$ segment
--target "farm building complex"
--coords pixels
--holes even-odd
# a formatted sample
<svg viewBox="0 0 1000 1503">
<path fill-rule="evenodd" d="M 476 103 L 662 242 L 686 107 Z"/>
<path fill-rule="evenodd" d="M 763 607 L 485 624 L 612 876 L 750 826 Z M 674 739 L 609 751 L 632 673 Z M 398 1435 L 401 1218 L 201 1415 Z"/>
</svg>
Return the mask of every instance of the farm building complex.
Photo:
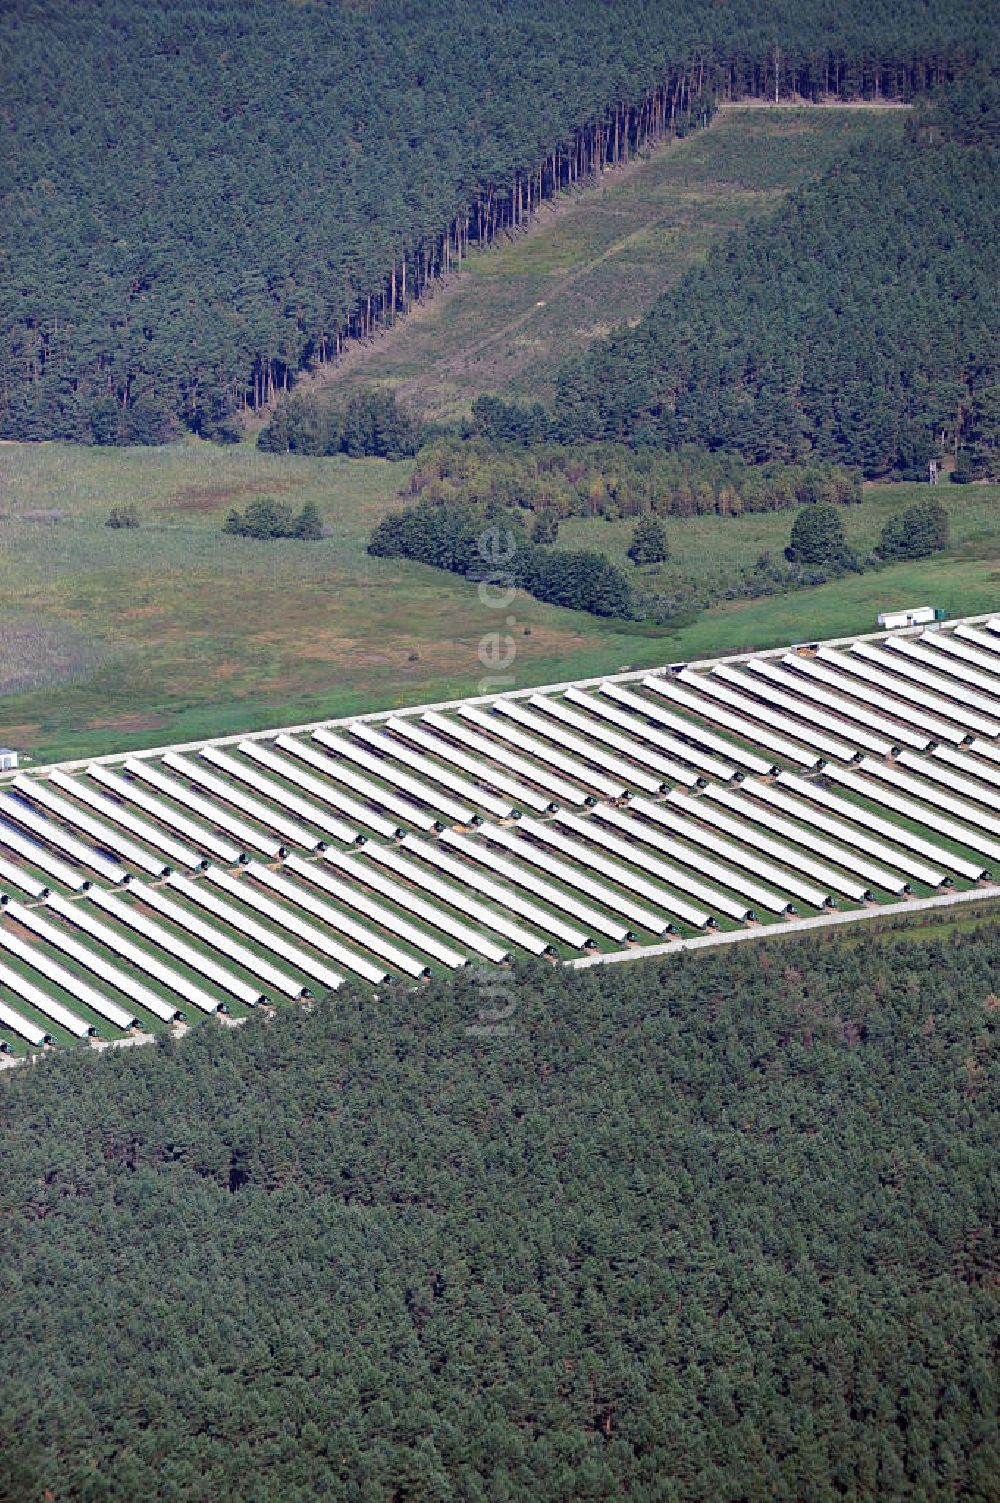
<svg viewBox="0 0 1000 1503">
<path fill-rule="evenodd" d="M 119 1039 L 220 1011 L 232 1013 L 335 991 L 349 978 L 375 985 L 473 964 L 500 965 L 522 954 L 588 965 L 657 949 L 716 943 L 1000 892 L 1000 666 L 1000 617 L 767 652 L 185 746 L 5 773 L 0 804 L 0 1042 L 14 1053 L 73 1039 Z"/>
</svg>

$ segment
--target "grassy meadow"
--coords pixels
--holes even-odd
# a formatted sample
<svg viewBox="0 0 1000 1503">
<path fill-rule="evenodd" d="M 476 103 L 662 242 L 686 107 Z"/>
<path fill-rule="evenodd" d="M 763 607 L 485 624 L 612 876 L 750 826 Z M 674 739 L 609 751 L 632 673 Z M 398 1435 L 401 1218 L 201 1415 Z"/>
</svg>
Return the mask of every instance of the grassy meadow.
<svg viewBox="0 0 1000 1503">
<path fill-rule="evenodd" d="M 545 205 L 529 232 L 470 255 L 461 275 L 368 346 L 355 346 L 337 368 L 315 383 L 338 404 L 363 385 L 393 386 L 405 404 L 427 417 L 451 419 L 467 414 L 477 394 L 496 391 L 545 400 L 560 363 L 615 327 L 639 316 L 726 235 L 755 217 L 773 210 L 785 194 L 871 134 L 901 129 L 900 115 L 871 109 L 727 110 L 706 130 L 661 146 L 646 159 L 606 173 L 595 188 L 565 192 L 556 203 Z"/>
<path fill-rule="evenodd" d="M 1000 487 L 940 487 L 953 520 L 949 554 L 770 600 L 724 602 L 725 589 L 765 551 L 781 554 L 791 514 L 669 520 L 671 556 L 654 580 L 665 594 L 679 580 L 694 580 L 721 603 L 674 630 L 606 622 L 520 597 L 503 609 L 481 599 L 475 585 L 425 566 L 369 558 L 365 548 L 373 523 L 400 502 L 410 464 L 262 455 L 249 442 L 227 449 L 189 440 L 151 450 L 86 449 L 57 444 L 0 444 L 0 738 L 42 762 L 392 707 L 496 688 L 479 657 L 484 638 L 510 635 L 510 686 L 524 686 L 795 640 L 872 629 L 879 609 L 917 600 L 959 615 L 1000 606 Z M 899 114 L 865 110 L 727 110 L 713 125 L 546 207 L 529 233 L 471 257 L 463 274 L 372 345 L 353 349 L 326 388 L 334 401 L 371 382 L 394 386 L 426 416 L 454 416 L 484 389 L 545 397 L 559 361 L 614 325 L 635 317 L 728 232 L 778 204 L 783 194 L 872 132 L 901 129 Z M 268 495 L 297 508 L 315 501 L 327 534 L 318 542 L 259 543 L 221 534 L 226 512 Z M 922 492 L 918 487 L 869 488 L 863 504 L 844 513 L 852 543 L 865 553 L 889 512 Z M 594 547 L 623 562 L 632 524 L 571 520 L 561 527 L 560 545 Z M 111 506 L 135 503 L 142 525 L 132 532 L 105 527 Z"/>
<path fill-rule="evenodd" d="M 478 656 L 484 635 L 508 632 L 516 651 L 512 687 L 873 628 L 878 609 L 911 601 L 930 601 L 957 615 L 1000 606 L 1000 486 L 940 487 L 952 519 L 953 544 L 946 555 L 767 600 L 722 604 L 672 632 L 607 622 L 519 597 L 503 611 L 481 600 L 476 585 L 425 566 L 369 558 L 365 546 L 373 522 L 400 503 L 408 464 L 262 455 L 248 445 L 225 449 L 191 441 L 156 450 L 81 449 L 66 445 L 0 445 L 0 738 L 43 762 L 475 693 L 488 675 Z M 665 586 L 671 569 L 713 578 L 785 545 L 791 514 L 670 520 L 672 559 L 662 570 Z M 319 542 L 260 543 L 221 535 L 226 511 L 261 496 L 275 496 L 296 508 L 315 500 L 329 535 Z M 887 514 L 927 488 L 878 486 L 845 515 L 852 541 L 868 548 Z M 560 539 L 624 554 L 631 525 L 593 521 L 564 523 Z M 143 524 L 133 532 L 106 528 L 109 508 L 135 502 Z"/>
</svg>

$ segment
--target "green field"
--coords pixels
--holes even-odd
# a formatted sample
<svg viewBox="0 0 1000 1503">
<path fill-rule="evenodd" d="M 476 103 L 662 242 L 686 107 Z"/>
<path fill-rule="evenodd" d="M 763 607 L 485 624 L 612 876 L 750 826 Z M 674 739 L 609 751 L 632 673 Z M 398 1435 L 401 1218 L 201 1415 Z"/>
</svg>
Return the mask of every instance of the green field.
<svg viewBox="0 0 1000 1503">
<path fill-rule="evenodd" d="M 227 450 L 193 441 L 158 450 L 104 450 L 55 445 L 0 445 L 0 738 L 41 761 L 119 750 L 450 697 L 489 689 L 478 653 L 485 634 L 509 633 L 516 651 L 511 688 L 697 656 L 874 628 L 877 610 L 908 601 L 929 601 L 959 615 L 1000 606 L 1000 487 L 940 487 L 952 516 L 953 546 L 947 555 L 772 599 L 722 604 L 680 630 L 663 631 L 607 622 L 519 597 L 503 611 L 481 601 L 476 585 L 426 566 L 369 558 L 364 548 L 373 521 L 397 505 L 410 467 L 382 462 L 266 456 L 247 446 Z M 738 518 L 693 518 L 669 522 L 675 567 L 684 571 L 730 569 L 784 543 L 792 517 L 782 513 Z M 296 506 L 315 499 L 330 535 L 319 542 L 260 543 L 220 535 L 226 510 L 266 494 Z M 889 510 L 918 493 L 915 487 L 870 489 L 862 506 L 845 512 L 853 541 L 866 547 Z M 563 535 L 622 552 L 629 526 L 598 521 L 566 523 Z M 131 533 L 104 526 L 109 507 L 130 500 L 138 505 L 143 525 Z"/>
<path fill-rule="evenodd" d="M 546 398 L 559 364 L 617 325 L 636 318 L 729 232 L 777 206 L 784 194 L 871 134 L 901 129 L 899 115 L 869 110 L 747 110 L 723 112 L 710 129 L 662 146 L 647 159 L 606 173 L 597 187 L 566 194 L 554 205 L 545 205 L 529 232 L 469 256 L 463 274 L 370 345 L 353 347 L 337 369 L 316 380 L 338 403 L 364 384 L 393 386 L 407 405 L 429 417 L 450 418 L 467 413 L 476 395 L 506 389 L 513 395 Z"/>
<path fill-rule="evenodd" d="M 719 602 L 682 628 L 669 630 L 603 621 L 520 597 L 502 608 L 481 599 L 475 585 L 425 566 L 368 558 L 365 543 L 376 520 L 398 505 L 410 465 L 260 454 L 250 443 L 226 449 L 190 440 L 155 450 L 88 449 L 56 444 L 0 444 L 0 739 L 43 761 L 160 744 L 651 665 L 668 660 L 872 629 L 879 609 L 917 600 L 963 615 L 1000 605 L 1000 487 L 941 487 L 952 516 L 953 543 L 948 555 L 782 597 L 731 603 L 724 594 L 762 551 L 780 555 L 791 523 L 790 513 L 668 520 L 672 559 L 649 581 L 665 593 L 687 579 Z M 454 413 L 485 388 L 545 395 L 557 362 L 611 325 L 636 315 L 729 230 L 776 206 L 782 194 L 870 132 L 900 129 L 899 115 L 862 110 L 727 111 L 714 125 L 549 207 L 527 235 L 471 257 L 466 274 L 373 345 L 350 353 L 330 390 L 341 397 L 363 380 L 397 385 L 428 414 Z M 263 496 L 318 506 L 328 535 L 320 542 L 258 543 L 220 533 L 227 510 Z M 915 487 L 869 489 L 864 504 L 845 513 L 852 543 L 867 552 L 888 512 L 920 493 Z M 632 524 L 570 520 L 559 539 L 623 558 Z M 491 681 L 480 648 L 499 631 L 515 654 L 506 682 Z M 134 502 L 143 522 L 134 532 L 104 526 L 110 507 Z"/>
</svg>

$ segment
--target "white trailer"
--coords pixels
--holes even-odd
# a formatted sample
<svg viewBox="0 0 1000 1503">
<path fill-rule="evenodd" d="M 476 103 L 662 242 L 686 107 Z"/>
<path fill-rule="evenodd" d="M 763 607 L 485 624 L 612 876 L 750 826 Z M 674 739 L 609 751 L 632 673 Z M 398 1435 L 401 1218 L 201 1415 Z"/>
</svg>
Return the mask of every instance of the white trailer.
<svg viewBox="0 0 1000 1503">
<path fill-rule="evenodd" d="M 937 619 L 937 612 L 933 606 L 921 606 L 921 607 L 897 609 L 897 610 L 879 613 L 877 617 L 877 624 L 885 630 L 892 630 L 930 623 Z"/>
</svg>

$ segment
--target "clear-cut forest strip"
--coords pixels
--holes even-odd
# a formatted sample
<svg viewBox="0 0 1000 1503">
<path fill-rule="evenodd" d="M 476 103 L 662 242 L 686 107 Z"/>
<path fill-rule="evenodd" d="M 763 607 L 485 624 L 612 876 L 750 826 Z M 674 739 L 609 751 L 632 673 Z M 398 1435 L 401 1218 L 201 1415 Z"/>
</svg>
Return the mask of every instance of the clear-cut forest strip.
<svg viewBox="0 0 1000 1503">
<path fill-rule="evenodd" d="M 353 343 L 336 363 L 302 384 L 337 403 L 369 384 L 394 386 L 407 408 L 433 420 L 467 414 L 477 394 L 505 390 L 522 399 L 550 399 L 560 364 L 618 325 L 636 319 L 732 230 L 774 209 L 787 192 L 860 141 L 898 126 L 872 117 L 866 109 L 760 111 L 749 117 L 741 104 L 722 115 L 705 131 L 658 145 L 649 156 L 604 172 L 597 181 L 544 206 L 529 225 L 485 250 L 473 248 L 460 271 L 373 340 Z"/>
<path fill-rule="evenodd" d="M 304 368 L 333 359 L 347 339 L 370 336 L 467 255 L 469 247 L 525 222 L 540 202 L 662 137 L 701 128 L 719 99 L 785 96 L 905 98 L 963 73 L 990 42 L 990 14 L 984 0 L 888 16 L 854 0 L 831 23 L 826 11 L 774 1 L 750 19 L 697 0 L 676 7 L 580 6 L 565 0 L 515 0 L 500 13 L 485 0 L 455 6 L 435 0 L 415 14 L 380 0 L 366 8 L 329 5 L 202 9 L 196 0 L 162 1 L 109 18 L 104 6 L 89 1 L 41 19 L 10 10 L 3 20 L 4 254 L 0 258 L 0 329 L 3 335 L 0 435 L 150 443 L 179 426 L 216 434 L 235 413 L 265 405 Z"/>
</svg>

